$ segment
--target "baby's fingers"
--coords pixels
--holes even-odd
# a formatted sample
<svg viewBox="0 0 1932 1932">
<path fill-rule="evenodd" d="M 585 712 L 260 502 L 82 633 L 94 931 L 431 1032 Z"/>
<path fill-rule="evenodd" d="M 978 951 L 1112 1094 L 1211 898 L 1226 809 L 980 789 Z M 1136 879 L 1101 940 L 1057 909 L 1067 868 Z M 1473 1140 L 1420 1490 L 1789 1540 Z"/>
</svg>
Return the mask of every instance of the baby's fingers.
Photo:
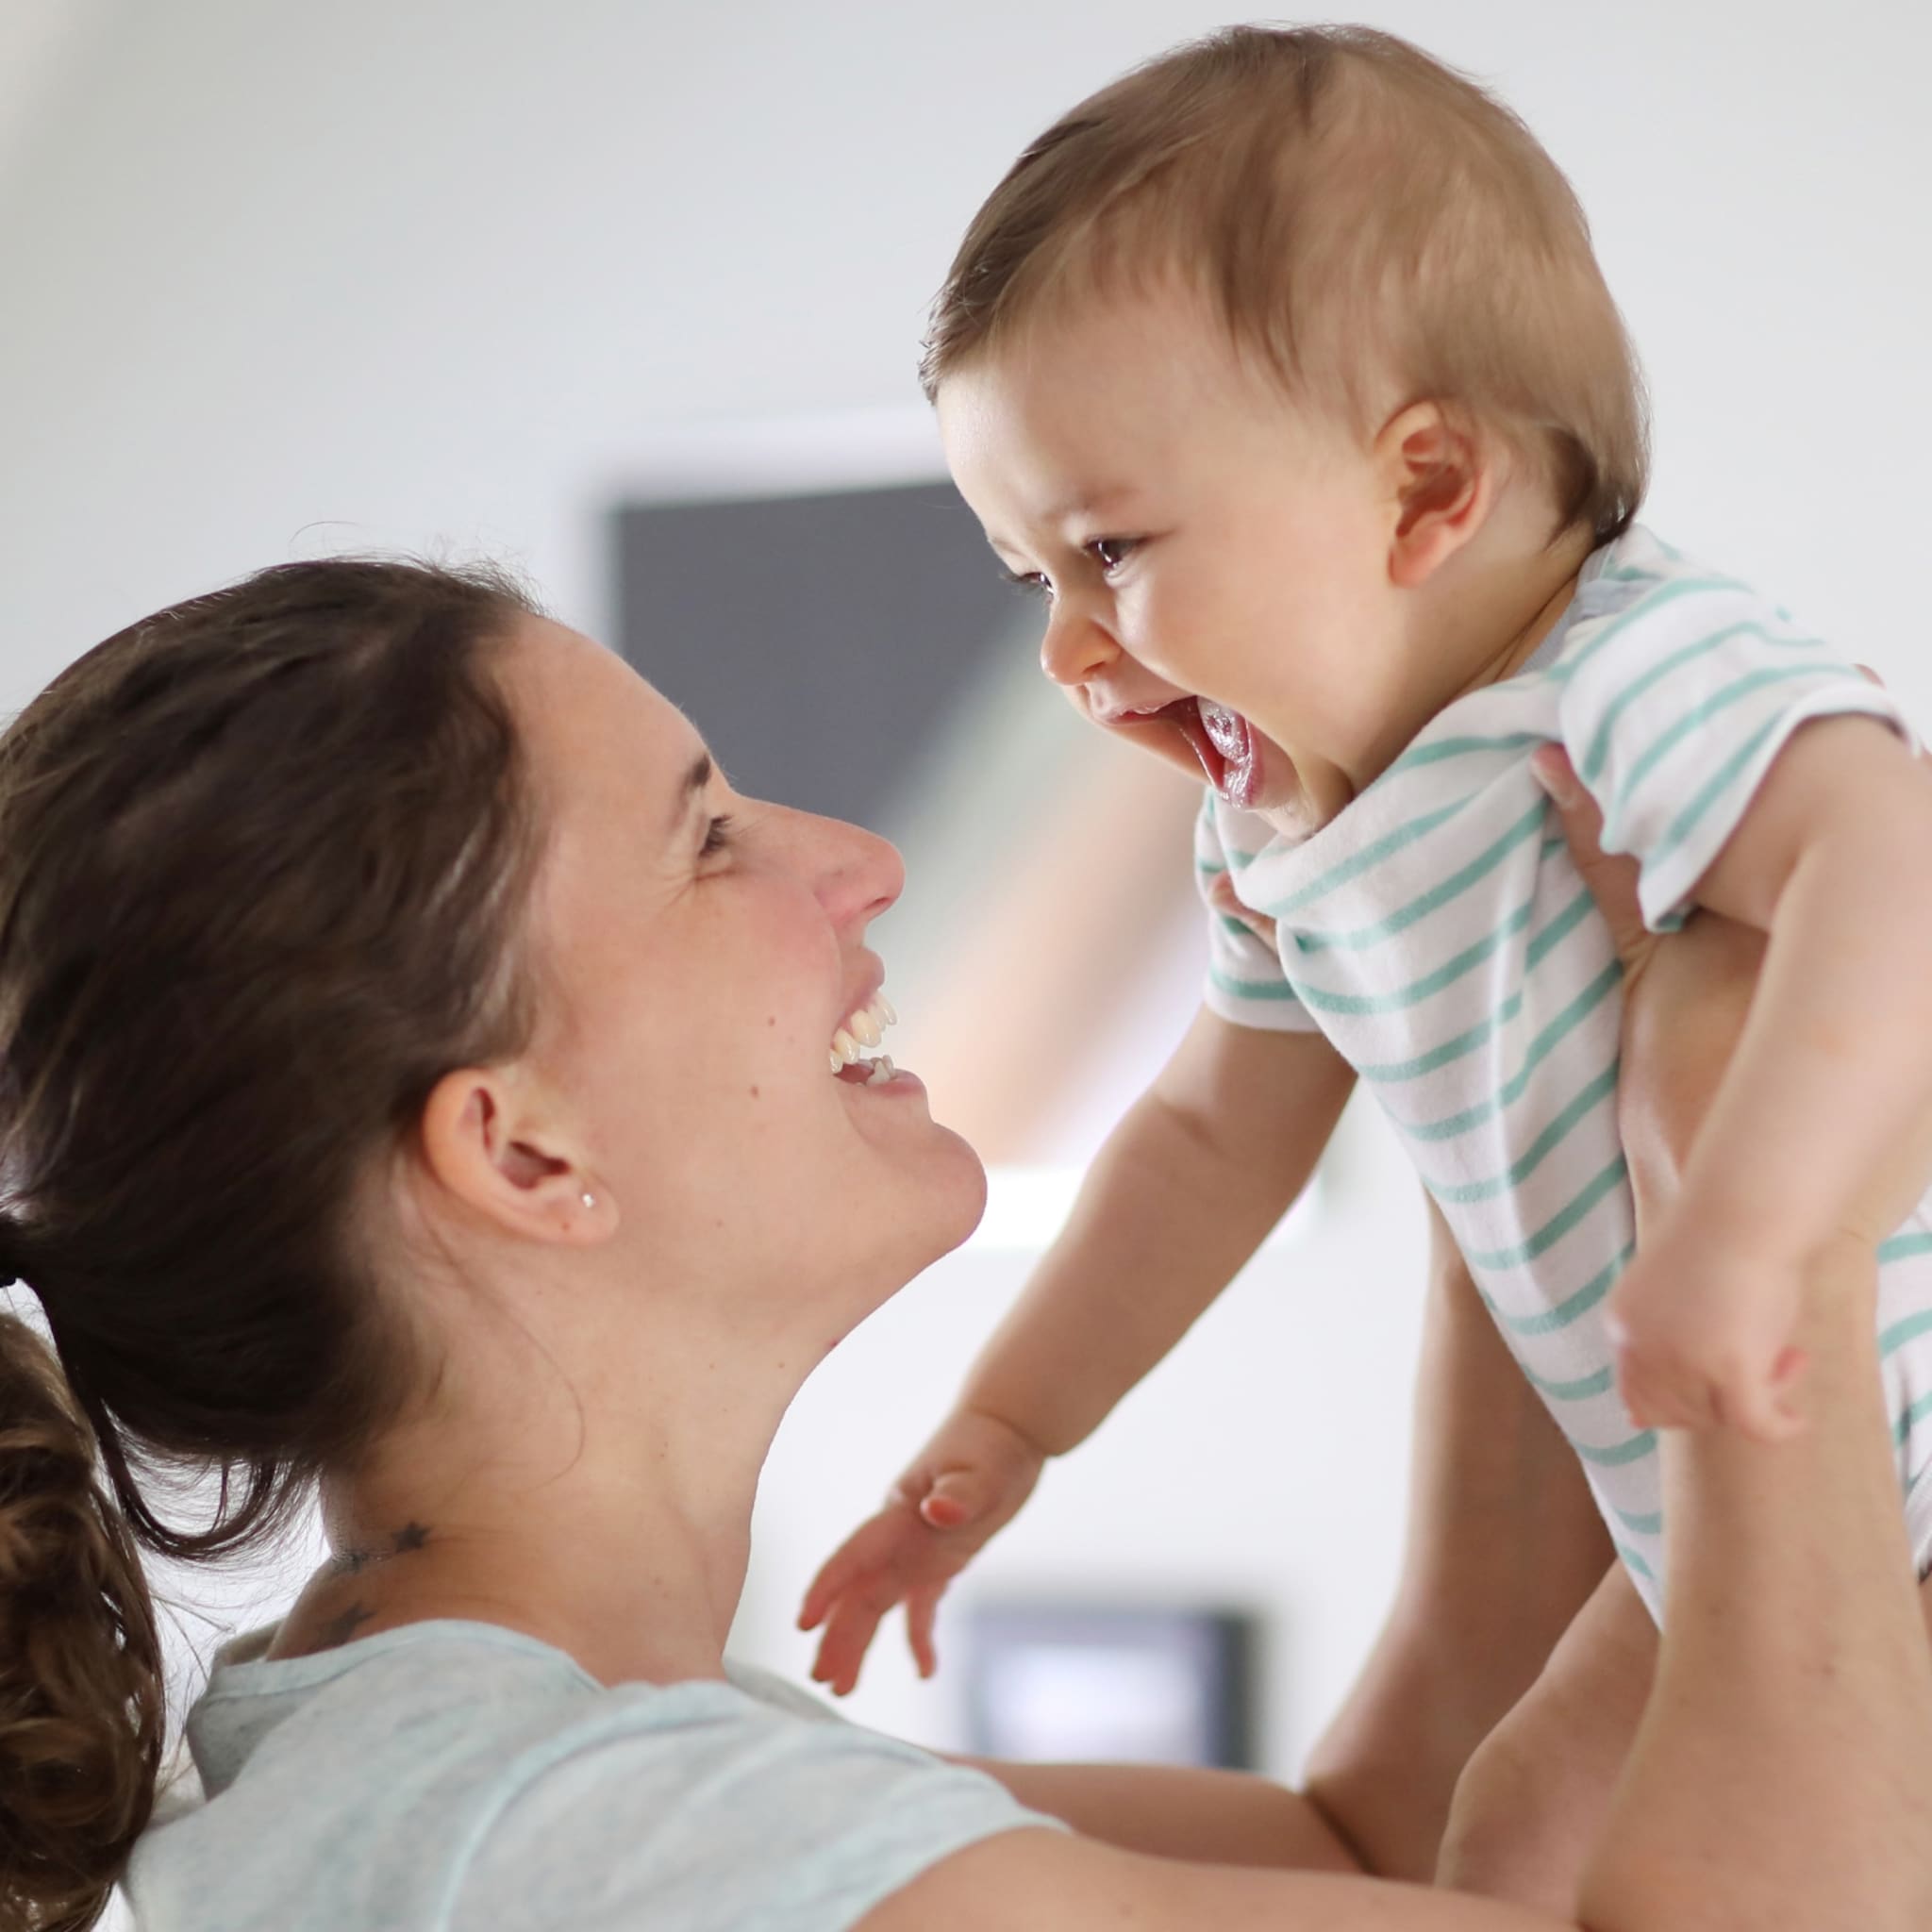
<svg viewBox="0 0 1932 1932">
<path fill-rule="evenodd" d="M 858 1528 L 828 1557 L 808 1587 L 799 1613 L 798 1628 L 811 1630 L 824 1619 L 834 1601 L 865 1576 L 887 1567 L 891 1561 L 911 1521 L 900 1506 L 880 1512 Z"/>
<path fill-rule="evenodd" d="M 834 1555 L 820 1571 L 808 1587 L 802 1603 L 796 1625 L 801 1631 L 810 1631 L 822 1623 L 841 1593 L 853 1579 L 855 1566 L 849 1557 L 849 1545 Z"/>
<path fill-rule="evenodd" d="M 936 1612 L 945 1586 L 923 1586 L 909 1592 L 906 1604 L 908 1642 L 922 1679 L 933 1677 L 938 1668 L 935 1636 Z"/>
<path fill-rule="evenodd" d="M 836 1696 L 845 1696 L 856 1687 L 862 1664 L 882 1618 L 895 1598 L 868 1591 L 855 1591 L 840 1598 L 830 1612 L 811 1673 L 813 1680 L 826 1685 Z"/>
<path fill-rule="evenodd" d="M 962 1527 L 984 1513 L 989 1501 L 985 1480 L 973 1472 L 956 1470 L 943 1473 L 935 1480 L 918 1507 L 921 1518 L 931 1527 L 946 1531 Z"/>
<path fill-rule="evenodd" d="M 1655 1351 L 1626 1348 L 1619 1363 L 1618 1383 L 1624 1407 L 1634 1424 L 1644 1429 L 1711 1429 L 1724 1421 L 1713 1386 L 1704 1377 L 1680 1364 L 1658 1358 Z"/>
<path fill-rule="evenodd" d="M 1806 1432 L 1807 1424 L 1797 1392 L 1804 1375 L 1805 1357 L 1796 1349 L 1788 1349 L 1771 1374 L 1752 1377 L 1726 1393 L 1724 1400 L 1726 1416 L 1746 1435 L 1758 1441 L 1773 1445 L 1793 1440 Z"/>
</svg>

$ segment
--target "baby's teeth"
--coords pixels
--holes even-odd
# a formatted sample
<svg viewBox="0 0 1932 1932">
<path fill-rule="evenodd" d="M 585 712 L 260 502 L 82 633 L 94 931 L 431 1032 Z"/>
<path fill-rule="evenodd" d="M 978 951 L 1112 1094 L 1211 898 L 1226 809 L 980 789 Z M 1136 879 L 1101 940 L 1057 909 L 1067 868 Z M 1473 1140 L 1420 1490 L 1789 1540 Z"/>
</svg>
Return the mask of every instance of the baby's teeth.
<svg viewBox="0 0 1932 1932">
<path fill-rule="evenodd" d="M 895 1077 L 896 1069 L 890 1056 L 881 1055 L 872 1061 L 873 1071 L 865 1084 L 871 1086 L 887 1083 Z"/>
<path fill-rule="evenodd" d="M 849 1064 L 859 1058 L 858 1045 L 851 1034 L 842 1027 L 835 1031 L 831 1042 L 831 1051 L 841 1058 L 841 1064 Z"/>
<path fill-rule="evenodd" d="M 861 1010 L 851 1015 L 848 1024 L 851 1032 L 862 1046 L 871 1047 L 878 1045 L 882 1037 L 881 1029 L 876 1020 L 869 1010 Z"/>
<path fill-rule="evenodd" d="M 876 996 L 874 1008 L 883 1025 L 890 1026 L 898 1024 L 898 1016 L 891 1004 L 882 992 Z"/>
<path fill-rule="evenodd" d="M 836 1051 L 828 1051 L 829 1071 L 836 1075 L 845 1063 Z"/>
</svg>

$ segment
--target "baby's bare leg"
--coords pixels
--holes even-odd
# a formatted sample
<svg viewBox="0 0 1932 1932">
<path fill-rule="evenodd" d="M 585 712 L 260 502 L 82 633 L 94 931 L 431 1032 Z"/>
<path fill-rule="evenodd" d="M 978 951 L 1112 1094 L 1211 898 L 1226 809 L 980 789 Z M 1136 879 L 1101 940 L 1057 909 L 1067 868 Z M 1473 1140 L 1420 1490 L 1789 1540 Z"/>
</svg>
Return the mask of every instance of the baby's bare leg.
<svg viewBox="0 0 1932 1932">
<path fill-rule="evenodd" d="M 1813 1285 L 1801 1339 L 1812 1357 L 1809 1432 L 1795 1441 L 1768 1447 L 1727 1434 L 1666 1437 L 1664 1454 L 1673 1567 L 1657 1690 L 1584 1889 L 1582 1920 L 1596 1932 L 1922 1932 L 1932 1924 L 1932 1665 L 1898 1504 L 1895 1468 L 1881 1409 L 1874 1334 L 1874 1270 L 1869 1251 L 1836 1258 Z"/>
<path fill-rule="evenodd" d="M 1585 1871 L 1604 1827 L 1655 1676 L 1658 1646 L 1656 1624 L 1621 1564 L 1610 1571 L 1555 1650 L 1538 1680 L 1473 1756 L 1456 1790 L 1437 1875 L 1440 1885 L 1537 1907 L 1568 1922 L 1576 1914 Z"/>
</svg>

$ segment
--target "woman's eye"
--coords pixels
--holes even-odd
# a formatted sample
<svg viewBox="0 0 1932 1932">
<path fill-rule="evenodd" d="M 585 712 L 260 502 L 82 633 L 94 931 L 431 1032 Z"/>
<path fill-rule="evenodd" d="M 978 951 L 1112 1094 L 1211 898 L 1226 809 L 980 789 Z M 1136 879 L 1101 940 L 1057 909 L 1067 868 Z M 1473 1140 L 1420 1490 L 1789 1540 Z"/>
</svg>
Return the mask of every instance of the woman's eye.
<svg viewBox="0 0 1932 1932">
<path fill-rule="evenodd" d="M 1043 574 L 1008 571 L 1006 575 L 1008 581 L 1027 594 L 1051 599 L 1053 592 L 1052 585 Z"/>
<path fill-rule="evenodd" d="M 708 858 L 716 856 L 728 847 L 731 841 L 733 825 L 732 819 L 729 814 L 713 816 L 709 819 L 700 851 L 700 857 Z"/>
<path fill-rule="evenodd" d="M 1100 565 L 1103 571 L 1109 574 L 1120 567 L 1136 547 L 1136 539 L 1117 537 L 1102 537 L 1091 541 L 1085 547 Z"/>
</svg>

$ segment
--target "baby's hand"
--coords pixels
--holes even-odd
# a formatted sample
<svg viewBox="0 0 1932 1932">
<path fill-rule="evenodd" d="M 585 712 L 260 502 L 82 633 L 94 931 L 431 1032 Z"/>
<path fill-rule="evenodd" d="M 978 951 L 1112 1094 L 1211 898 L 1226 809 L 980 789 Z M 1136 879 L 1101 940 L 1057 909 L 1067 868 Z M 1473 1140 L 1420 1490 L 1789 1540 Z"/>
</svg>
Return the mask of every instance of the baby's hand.
<svg viewBox="0 0 1932 1932">
<path fill-rule="evenodd" d="M 825 1625 L 811 1675 L 842 1697 L 856 1686 L 862 1661 L 882 1618 L 897 1602 L 906 1602 L 908 1641 L 922 1676 L 931 1676 L 938 1666 L 933 1633 L 938 1604 L 947 1586 L 987 1541 L 1016 1514 L 1035 1488 L 1044 1461 L 1043 1453 L 1011 1425 L 989 1415 L 965 1409 L 948 1420 L 896 1482 L 884 1507 L 854 1532 L 823 1567 L 806 1593 L 798 1623 L 802 1630 Z"/>
<path fill-rule="evenodd" d="M 1806 1424 L 1795 1399 L 1806 1358 L 1791 1343 L 1800 1315 L 1801 1272 L 1797 1266 L 1752 1255 L 1747 1245 L 1726 1233 L 1700 1234 L 1674 1214 L 1655 1240 L 1643 1243 L 1609 1297 L 1607 1312 L 1617 1348 L 1620 1391 L 1632 1419 L 1640 1427 L 1735 1428 L 1758 1441 L 1775 1443 L 1800 1434 Z"/>
</svg>

